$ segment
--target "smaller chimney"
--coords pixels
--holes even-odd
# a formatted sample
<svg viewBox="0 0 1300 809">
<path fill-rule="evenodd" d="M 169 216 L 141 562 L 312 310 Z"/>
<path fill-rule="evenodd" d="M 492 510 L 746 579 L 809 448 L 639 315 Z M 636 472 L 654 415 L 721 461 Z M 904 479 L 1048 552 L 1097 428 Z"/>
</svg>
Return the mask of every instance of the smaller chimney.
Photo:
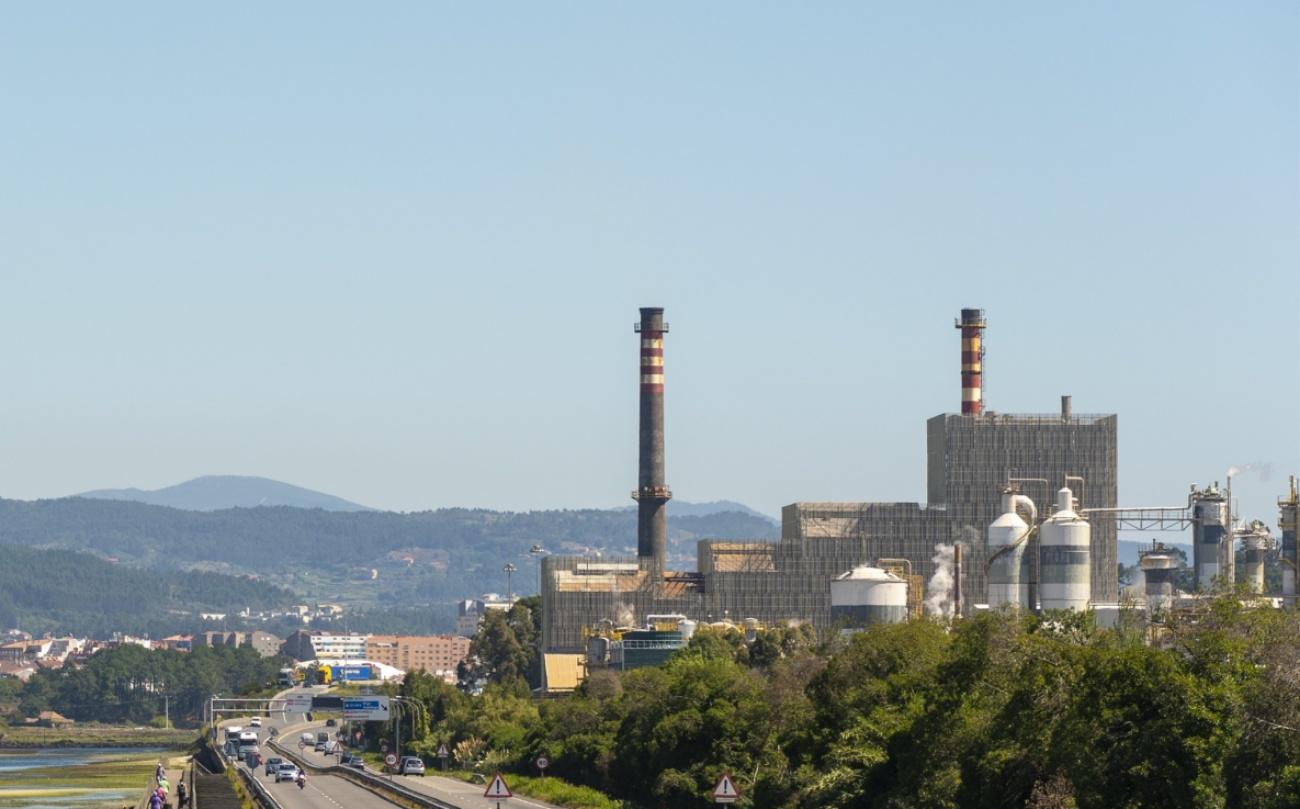
<svg viewBox="0 0 1300 809">
<path fill-rule="evenodd" d="M 1070 395 L 1063 395 L 1061 398 L 1061 418 L 1063 422 L 1069 422 L 1071 419 L 1072 408 L 1071 397 Z"/>
</svg>

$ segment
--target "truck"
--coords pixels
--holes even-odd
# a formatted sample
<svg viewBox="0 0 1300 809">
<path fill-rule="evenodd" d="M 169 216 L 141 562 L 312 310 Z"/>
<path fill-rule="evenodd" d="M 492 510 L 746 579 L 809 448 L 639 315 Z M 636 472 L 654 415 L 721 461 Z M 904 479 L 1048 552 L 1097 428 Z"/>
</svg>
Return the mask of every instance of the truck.
<svg viewBox="0 0 1300 809">
<path fill-rule="evenodd" d="M 279 684 L 285 686 L 292 686 L 302 681 L 302 676 L 297 669 L 290 667 L 280 669 L 278 680 Z"/>
<path fill-rule="evenodd" d="M 225 741 L 238 743 L 240 733 L 245 729 L 241 726 L 235 725 L 233 726 L 228 726 L 224 729 Z"/>
<path fill-rule="evenodd" d="M 364 681 L 376 680 L 380 679 L 378 671 L 371 664 L 362 664 L 358 665 L 337 665 L 331 666 L 331 678 L 333 682 Z"/>
<path fill-rule="evenodd" d="M 238 751 L 237 758 L 243 761 L 249 752 L 258 750 L 259 737 L 256 731 L 248 730 L 243 730 L 238 735 Z"/>
</svg>

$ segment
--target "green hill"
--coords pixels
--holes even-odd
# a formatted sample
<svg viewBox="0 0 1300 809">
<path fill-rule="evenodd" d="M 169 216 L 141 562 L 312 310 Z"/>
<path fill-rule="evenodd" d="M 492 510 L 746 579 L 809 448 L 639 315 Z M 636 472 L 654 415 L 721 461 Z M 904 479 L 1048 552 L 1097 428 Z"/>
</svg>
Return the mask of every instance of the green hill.
<svg viewBox="0 0 1300 809">
<path fill-rule="evenodd" d="M 176 571 L 196 569 L 257 576 L 301 594 L 305 599 L 385 606 L 444 603 L 490 591 L 506 592 L 505 563 L 519 568 L 510 583 L 515 592 L 528 593 L 536 590 L 537 563 L 542 553 L 619 555 L 635 553 L 636 514 L 619 510 L 500 512 L 478 509 L 450 509 L 404 514 L 388 512 L 341 512 L 283 507 L 266 507 L 199 512 L 122 501 L 70 498 L 35 501 L 0 500 L 0 543 L 93 552 L 128 565 Z M 697 538 L 772 538 L 777 528 L 766 518 L 738 512 L 668 518 L 669 549 L 673 566 L 693 570 Z"/>
<path fill-rule="evenodd" d="M 161 634 L 199 626 L 198 611 L 232 612 L 246 607 L 265 608 L 293 604 L 294 594 L 248 577 L 196 571 L 157 572 L 115 564 L 86 553 L 0 545 L 0 627 L 18 626 L 36 634 L 42 632 L 84 634 L 105 637 L 113 631 Z"/>
</svg>

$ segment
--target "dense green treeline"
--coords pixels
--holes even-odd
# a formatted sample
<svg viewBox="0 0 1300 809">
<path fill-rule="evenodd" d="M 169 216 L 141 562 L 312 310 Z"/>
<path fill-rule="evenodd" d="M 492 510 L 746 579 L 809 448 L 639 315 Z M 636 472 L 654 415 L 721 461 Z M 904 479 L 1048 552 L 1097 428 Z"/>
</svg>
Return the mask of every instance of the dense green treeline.
<svg viewBox="0 0 1300 809">
<path fill-rule="evenodd" d="M 247 607 L 257 609 L 291 605 L 296 598 L 288 591 L 248 577 L 195 571 L 148 571 L 107 562 L 90 554 L 0 545 L 0 627 L 20 627 L 37 634 L 45 632 L 107 638 L 112 632 L 169 634 L 182 628 L 201 629 L 198 611 L 232 612 Z M 188 619 L 178 613 L 190 613 Z"/>
<path fill-rule="evenodd" d="M 286 663 L 283 657 L 263 658 L 252 648 L 202 647 L 187 653 L 168 650 L 150 650 L 131 644 L 94 653 L 83 666 L 39 670 L 12 696 L 17 702 L 14 719 L 33 716 L 44 710 L 54 710 L 74 720 L 143 724 L 163 715 L 167 708 L 173 722 L 194 723 L 201 718 L 204 702 L 211 695 L 231 696 L 255 691 L 275 682 L 280 667 Z"/>
<path fill-rule="evenodd" d="M 1300 623 L 1293 612 L 1246 609 L 1230 598 L 1170 627 L 1159 647 L 1148 644 L 1142 629 L 1097 630 L 1086 616 L 1023 617 L 990 613 L 948 627 L 925 621 L 878 627 L 818 649 L 805 634 L 788 629 L 755 644 L 703 631 L 663 668 L 595 673 L 573 697 L 537 702 L 518 675 L 524 656 L 503 654 L 509 670 L 475 698 L 430 677 L 409 675 L 402 691 L 426 704 L 429 722 L 418 722 L 413 747 L 428 757 L 444 742 L 463 765 L 528 771 L 539 753 L 551 758 L 550 773 L 647 807 L 706 807 L 708 791 L 722 770 L 730 773 L 743 790 L 742 806 L 777 809 L 1077 807 L 1081 809 L 1180 807 L 1271 809 L 1300 806 Z"/>
</svg>

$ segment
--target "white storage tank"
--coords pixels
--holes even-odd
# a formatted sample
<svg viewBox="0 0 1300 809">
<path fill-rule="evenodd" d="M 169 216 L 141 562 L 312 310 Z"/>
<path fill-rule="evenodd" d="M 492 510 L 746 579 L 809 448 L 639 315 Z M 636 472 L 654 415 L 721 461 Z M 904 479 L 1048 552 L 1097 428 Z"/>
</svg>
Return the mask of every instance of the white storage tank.
<svg viewBox="0 0 1300 809">
<path fill-rule="evenodd" d="M 1002 514 L 989 526 L 987 534 L 987 551 L 989 560 L 987 573 L 988 585 L 987 597 L 989 608 L 996 609 L 1006 606 L 1019 607 L 1028 607 L 1028 577 L 1024 571 L 1030 526 L 1017 512 L 1017 505 L 1026 505 L 1031 515 L 1036 515 L 1036 510 L 1030 498 L 1010 492 L 1004 492 L 1002 496 Z"/>
<path fill-rule="evenodd" d="M 1057 510 L 1043 523 L 1040 533 L 1040 601 L 1043 610 L 1060 609 L 1087 610 L 1090 598 L 1090 527 L 1087 521 L 1075 511 L 1072 491 L 1067 486 L 1057 492 Z"/>
<path fill-rule="evenodd" d="M 1165 614 L 1173 607 L 1175 594 L 1174 578 L 1179 565 L 1178 559 L 1174 552 L 1159 543 L 1153 543 L 1152 548 L 1141 554 L 1139 565 L 1144 575 L 1146 596 L 1149 611 L 1154 614 Z"/>
<path fill-rule="evenodd" d="M 1211 486 L 1199 491 L 1192 487 L 1193 538 L 1193 552 L 1197 588 L 1204 592 L 1213 590 L 1215 579 L 1221 576 L 1231 579 L 1223 569 L 1224 545 L 1227 533 L 1228 505 L 1226 495 L 1220 491 L 1217 482 Z M 1229 538 L 1227 550 L 1231 551 L 1231 543 Z"/>
<path fill-rule="evenodd" d="M 844 629 L 857 629 L 876 624 L 903 623 L 907 618 L 907 581 L 880 568 L 869 566 L 861 566 L 838 576 L 831 581 L 831 625 Z"/>
</svg>

